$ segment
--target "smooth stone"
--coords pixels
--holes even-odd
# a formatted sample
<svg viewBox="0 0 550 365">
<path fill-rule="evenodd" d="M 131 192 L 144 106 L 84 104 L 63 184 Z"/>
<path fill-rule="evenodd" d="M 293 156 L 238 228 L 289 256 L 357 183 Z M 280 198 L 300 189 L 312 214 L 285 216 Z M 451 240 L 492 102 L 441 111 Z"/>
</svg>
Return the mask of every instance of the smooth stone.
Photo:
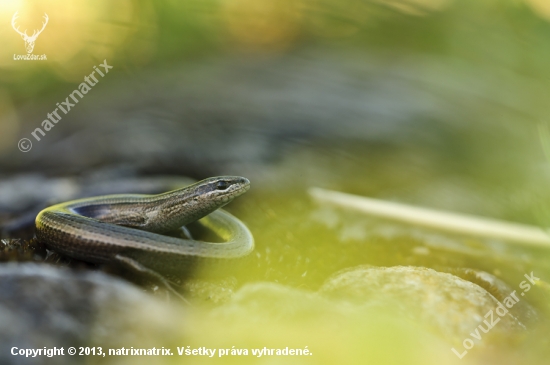
<svg viewBox="0 0 550 365">
<path fill-rule="evenodd" d="M 522 332 L 526 327 L 510 311 L 501 317 L 495 312 L 499 301 L 485 289 L 476 284 L 453 275 L 421 267 L 382 267 L 360 266 L 338 272 L 328 279 L 320 288 L 319 293 L 328 298 L 343 300 L 369 308 L 384 308 L 392 312 L 396 317 L 405 318 L 433 331 L 456 347 L 461 345 L 465 339 L 471 338 L 471 333 L 480 333 L 482 340 L 476 340 L 476 344 L 489 344 L 488 337 L 504 333 L 508 334 Z M 488 326 L 484 321 L 491 325 L 490 314 L 492 310 L 495 325 L 486 333 L 477 328 L 481 325 L 487 330 Z"/>
<path fill-rule="evenodd" d="M 49 265 L 8 263 L 0 265 L 0 358 L 1 364 L 73 364 L 76 360 L 90 359 L 86 356 L 80 359 L 67 355 L 67 347 L 84 347 L 101 346 L 105 352 L 107 348 L 136 347 L 142 346 L 148 348 L 175 345 L 174 341 L 181 337 L 186 320 L 181 309 L 146 294 L 130 284 L 104 273 L 85 270 L 79 271 L 57 268 Z M 65 356 L 28 358 L 11 355 L 11 347 L 37 349 L 42 348 L 65 347 Z M 105 357 L 106 363 L 116 363 L 118 357 Z M 140 358 L 131 357 L 139 363 Z M 179 321 L 181 325 L 174 326 Z"/>
</svg>

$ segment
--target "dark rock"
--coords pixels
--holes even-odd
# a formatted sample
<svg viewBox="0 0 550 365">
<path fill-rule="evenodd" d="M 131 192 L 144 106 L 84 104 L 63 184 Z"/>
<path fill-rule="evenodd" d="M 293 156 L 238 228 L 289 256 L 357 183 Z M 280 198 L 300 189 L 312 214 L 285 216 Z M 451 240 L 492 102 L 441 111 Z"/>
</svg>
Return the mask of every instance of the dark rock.
<svg viewBox="0 0 550 365">
<path fill-rule="evenodd" d="M 68 347 L 84 347 L 101 346 L 105 352 L 110 348 L 168 346 L 176 333 L 181 333 L 181 326 L 173 326 L 174 320 L 182 322 L 181 313 L 176 307 L 160 301 L 142 292 L 131 285 L 102 273 L 83 270 L 74 272 L 46 265 L 9 263 L 0 265 L 0 323 L 2 330 L 0 334 L 0 364 L 72 364 L 94 360 L 87 356 L 67 356 Z M 13 347 L 21 349 L 59 348 L 64 346 L 65 356 L 28 358 L 10 355 Z M 114 362 L 118 358 L 114 357 L 109 360 Z"/>
</svg>

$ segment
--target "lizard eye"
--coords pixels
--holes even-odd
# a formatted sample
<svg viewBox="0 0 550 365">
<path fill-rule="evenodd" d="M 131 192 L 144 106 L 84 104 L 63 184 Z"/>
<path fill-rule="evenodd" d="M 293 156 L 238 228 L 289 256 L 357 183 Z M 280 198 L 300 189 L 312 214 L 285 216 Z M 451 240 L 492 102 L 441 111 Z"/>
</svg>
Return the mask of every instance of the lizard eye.
<svg viewBox="0 0 550 365">
<path fill-rule="evenodd" d="M 229 184 L 225 181 L 222 180 L 222 181 L 217 182 L 216 189 L 219 190 L 226 190 L 229 186 Z"/>
</svg>

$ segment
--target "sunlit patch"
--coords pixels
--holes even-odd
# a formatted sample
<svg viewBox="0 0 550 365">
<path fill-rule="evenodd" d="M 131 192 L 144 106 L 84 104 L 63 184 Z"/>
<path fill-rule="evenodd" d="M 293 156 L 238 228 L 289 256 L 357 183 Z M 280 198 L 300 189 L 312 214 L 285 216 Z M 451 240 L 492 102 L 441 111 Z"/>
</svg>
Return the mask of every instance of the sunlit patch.
<svg viewBox="0 0 550 365">
<path fill-rule="evenodd" d="M 422 16 L 429 14 L 431 12 L 443 10 L 445 8 L 450 4 L 452 0 L 378 0 L 379 3 L 385 5 L 403 13 L 411 15 Z"/>
<path fill-rule="evenodd" d="M 546 0 L 525 0 L 526 4 L 539 16 L 546 19 L 546 20 L 550 20 L 550 2 Z"/>
<path fill-rule="evenodd" d="M 252 0 L 237 0 L 235 1 L 226 1 L 222 9 L 228 31 L 235 40 L 242 44 L 253 47 L 269 47 L 277 49 L 284 48 L 292 43 L 296 39 L 300 32 L 300 20 L 302 16 L 301 12 L 296 2 L 286 0 L 284 1 L 272 1 L 262 0 L 258 1 Z"/>
<path fill-rule="evenodd" d="M 39 6 L 31 9 L 27 2 L 14 0 L 9 1 L 2 1 L 0 5 L 0 20 L 3 30 L 0 34 L 0 41 L 3 51 L 10 50 L 4 56 L 0 58 L 0 67 L 5 68 L 17 66 L 13 61 L 13 57 L 9 57 L 14 53 L 21 54 L 26 54 L 25 43 L 20 34 L 14 29 L 12 29 L 11 23 L 15 13 L 19 13 L 16 22 L 17 26 L 23 34 L 26 30 L 28 35 L 33 35 L 33 30 L 41 28 L 44 12 L 40 13 L 41 9 Z M 39 36 L 38 44 L 41 39 Z"/>
<path fill-rule="evenodd" d="M 23 33 L 26 28 L 29 35 L 36 29 L 40 29 L 46 13 L 49 20 L 43 31 L 37 39 L 33 54 L 39 55 L 43 54 L 47 55 L 47 62 L 21 63 L 14 63 L 11 57 L 2 58 L 0 67 L 17 67 L 28 72 L 37 67 L 54 69 L 60 78 L 72 82 L 81 82 L 82 75 L 95 61 L 112 58 L 117 54 L 123 54 L 135 64 L 141 65 L 149 61 L 155 48 L 154 40 L 157 30 L 156 16 L 152 6 L 146 3 L 138 4 L 129 0 L 123 0 L 115 2 L 101 1 L 88 1 L 74 2 L 66 0 L 59 0 L 45 3 L 16 2 L 2 3 L 0 10 L 0 20 L 9 27 L 13 15 L 17 12 L 17 25 Z M 0 36 L 3 48 L 14 54 L 26 54 L 25 43 L 14 29 L 10 32 L 7 28 Z"/>
</svg>

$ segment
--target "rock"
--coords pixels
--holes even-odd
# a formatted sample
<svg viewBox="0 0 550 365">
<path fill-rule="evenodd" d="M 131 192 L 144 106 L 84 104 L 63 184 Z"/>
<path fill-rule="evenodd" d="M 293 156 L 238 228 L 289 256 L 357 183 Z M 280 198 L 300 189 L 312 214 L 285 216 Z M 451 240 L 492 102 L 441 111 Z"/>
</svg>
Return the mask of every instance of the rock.
<svg viewBox="0 0 550 365">
<path fill-rule="evenodd" d="M 84 270 L 75 272 L 46 265 L 9 263 L 0 265 L 0 322 L 2 329 L 0 333 L 0 363 L 5 364 L 73 364 L 79 361 L 91 361 L 90 356 L 74 357 L 66 355 L 68 347 L 84 347 L 101 346 L 105 352 L 109 348 L 132 347 L 168 347 L 181 332 L 182 325 L 174 326 L 175 321 L 184 323 L 181 310 L 146 294 L 126 282 L 102 273 Z M 13 347 L 21 349 L 57 348 L 64 347 L 66 356 L 28 358 L 10 355 Z M 107 363 L 117 363 L 117 357 L 105 357 Z M 148 357 L 132 357 L 135 363 L 140 363 Z"/>
<path fill-rule="evenodd" d="M 342 299 L 369 308 L 377 307 L 389 309 L 395 316 L 414 321 L 430 329 L 444 338 L 452 344 L 459 345 L 477 329 L 483 338 L 482 343 L 487 344 L 485 337 L 493 336 L 499 333 L 516 333 L 525 329 L 524 325 L 508 311 L 501 317 L 495 312 L 500 303 L 493 295 L 478 285 L 453 275 L 421 267 L 381 267 L 359 266 L 336 273 L 324 283 L 318 292 L 326 297 Z M 489 326 L 483 320 L 491 324 L 489 312 L 493 312 L 494 322 L 501 318 L 487 334 L 478 328 L 481 324 L 486 330 Z"/>
<path fill-rule="evenodd" d="M 455 269 L 442 270 L 478 285 L 485 289 L 499 301 L 504 301 L 506 297 L 513 295 L 517 296 L 522 294 L 520 289 L 510 287 L 507 283 L 495 276 L 486 272 L 479 270 L 467 268 L 457 268 Z M 531 325 L 540 321 L 538 311 L 525 300 L 519 300 L 510 311 L 513 315 L 517 317 L 521 322 L 527 326 Z M 523 276 L 521 279 L 525 279 Z"/>
</svg>

